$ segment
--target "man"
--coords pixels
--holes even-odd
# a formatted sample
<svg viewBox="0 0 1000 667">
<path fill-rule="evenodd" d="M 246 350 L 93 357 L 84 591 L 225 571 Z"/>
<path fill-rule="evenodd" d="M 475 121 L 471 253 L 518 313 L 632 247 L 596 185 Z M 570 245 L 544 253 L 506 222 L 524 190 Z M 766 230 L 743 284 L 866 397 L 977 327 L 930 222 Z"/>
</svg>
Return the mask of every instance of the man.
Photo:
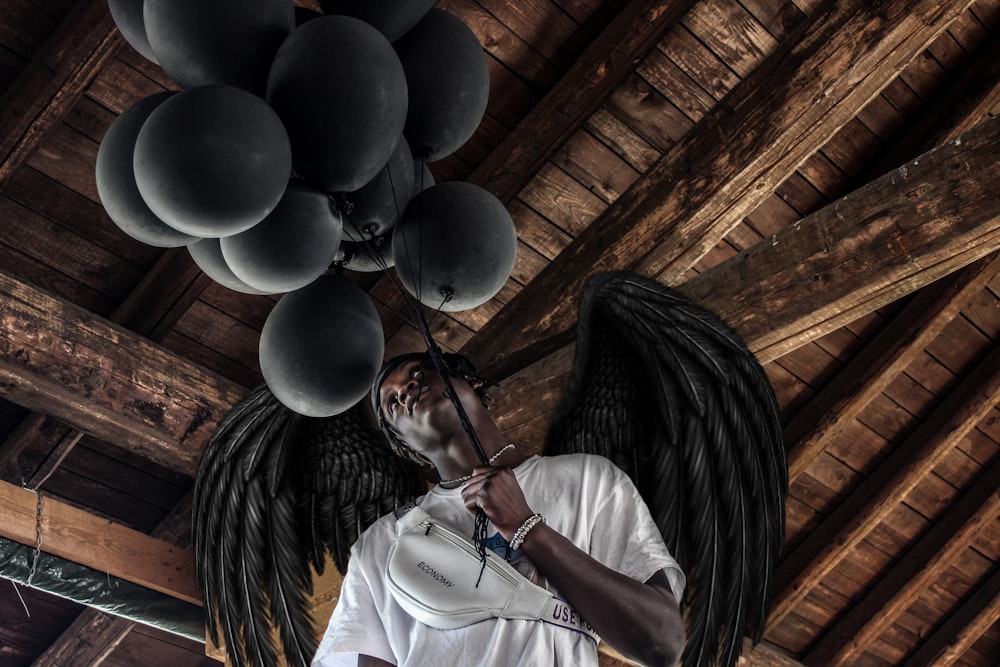
<svg viewBox="0 0 1000 667">
<path fill-rule="evenodd" d="M 685 637 L 678 603 L 684 590 L 684 575 L 665 547 L 644 503 L 625 474 L 604 458 L 592 456 L 527 457 L 504 439 L 485 407 L 482 381 L 468 365 L 450 380 L 456 397 L 461 403 L 491 465 L 482 466 L 443 382 L 427 355 L 405 355 L 389 361 L 372 390 L 381 423 L 395 446 L 431 463 L 442 481 L 416 502 L 420 509 L 458 534 L 472 536 L 479 509 L 489 521 L 489 545 L 527 577 L 566 600 L 563 618 L 577 619 L 628 658 L 647 665 L 675 665 L 681 654 Z M 462 627 L 441 629 L 421 623 L 401 608 L 385 580 L 386 561 L 396 539 L 397 513 L 380 518 L 355 543 L 338 604 L 313 664 L 404 665 L 597 665 L 596 643 L 591 634 L 545 620 L 488 619 Z"/>
</svg>

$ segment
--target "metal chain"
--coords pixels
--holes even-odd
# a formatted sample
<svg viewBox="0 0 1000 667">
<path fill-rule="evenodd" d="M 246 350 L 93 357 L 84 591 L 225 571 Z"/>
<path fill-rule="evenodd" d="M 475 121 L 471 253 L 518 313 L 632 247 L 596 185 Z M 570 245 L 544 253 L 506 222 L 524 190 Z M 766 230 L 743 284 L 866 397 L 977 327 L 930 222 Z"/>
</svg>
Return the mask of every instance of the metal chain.
<svg viewBox="0 0 1000 667">
<path fill-rule="evenodd" d="M 36 522 L 36 544 L 32 562 L 27 579 L 26 585 L 31 586 L 37 567 L 42 545 L 42 529 L 44 498 L 43 493 L 37 489 Z"/>
</svg>

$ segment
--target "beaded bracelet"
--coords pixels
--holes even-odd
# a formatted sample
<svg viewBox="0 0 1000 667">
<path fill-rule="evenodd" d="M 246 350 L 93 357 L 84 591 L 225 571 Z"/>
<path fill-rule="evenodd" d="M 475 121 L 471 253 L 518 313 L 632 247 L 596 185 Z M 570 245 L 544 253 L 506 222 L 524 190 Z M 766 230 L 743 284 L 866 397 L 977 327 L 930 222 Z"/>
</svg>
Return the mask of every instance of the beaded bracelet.
<svg viewBox="0 0 1000 667">
<path fill-rule="evenodd" d="M 538 524 L 544 522 L 544 517 L 540 514 L 536 513 L 527 518 L 515 532 L 513 535 L 509 545 L 512 551 L 518 549 L 524 541 L 529 531 Z"/>
</svg>

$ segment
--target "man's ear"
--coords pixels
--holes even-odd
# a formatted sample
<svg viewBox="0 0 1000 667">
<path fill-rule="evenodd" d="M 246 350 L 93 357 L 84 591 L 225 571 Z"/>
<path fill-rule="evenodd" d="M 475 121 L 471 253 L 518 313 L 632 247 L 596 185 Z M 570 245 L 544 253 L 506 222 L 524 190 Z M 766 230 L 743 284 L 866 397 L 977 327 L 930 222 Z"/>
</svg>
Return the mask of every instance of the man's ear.
<svg viewBox="0 0 1000 667">
<path fill-rule="evenodd" d="M 468 384 L 475 390 L 477 390 L 485 386 L 486 382 L 482 379 L 471 375 L 465 374 L 462 379 Z"/>
</svg>

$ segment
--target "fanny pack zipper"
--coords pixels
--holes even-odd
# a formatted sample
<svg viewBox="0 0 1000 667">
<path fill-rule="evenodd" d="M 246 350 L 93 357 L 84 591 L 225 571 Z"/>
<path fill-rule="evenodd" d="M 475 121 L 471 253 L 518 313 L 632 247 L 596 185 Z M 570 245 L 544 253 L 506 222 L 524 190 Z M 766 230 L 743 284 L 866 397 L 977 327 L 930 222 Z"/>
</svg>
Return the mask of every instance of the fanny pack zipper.
<svg viewBox="0 0 1000 667">
<path fill-rule="evenodd" d="M 479 562 L 482 558 L 473 545 L 463 538 L 444 527 L 425 519 L 418 525 L 425 530 L 425 535 L 429 535 L 431 529 L 440 536 L 461 549 Z M 511 567 L 498 563 L 487 555 L 486 564 L 490 569 L 503 577 L 510 583 L 516 586 L 523 577 L 507 569 Z"/>
</svg>

